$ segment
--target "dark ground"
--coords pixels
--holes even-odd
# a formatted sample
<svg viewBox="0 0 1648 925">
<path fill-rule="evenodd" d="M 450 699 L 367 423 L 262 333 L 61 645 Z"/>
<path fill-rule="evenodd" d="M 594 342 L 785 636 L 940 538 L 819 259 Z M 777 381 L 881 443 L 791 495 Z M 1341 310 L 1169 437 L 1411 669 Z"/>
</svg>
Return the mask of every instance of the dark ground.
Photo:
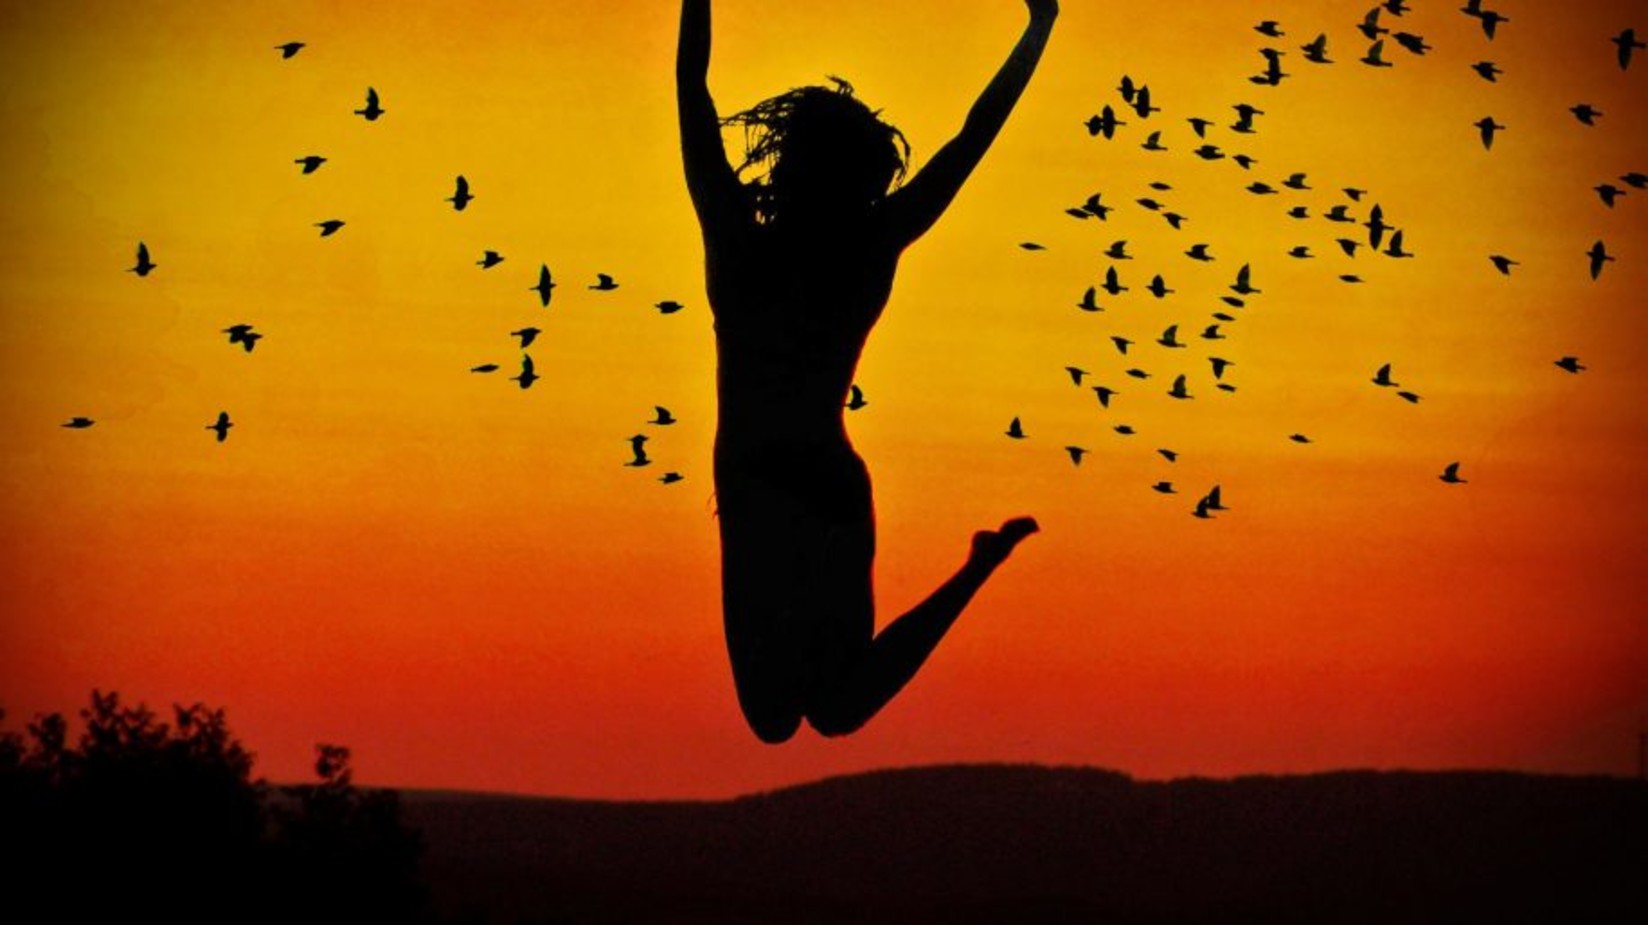
<svg viewBox="0 0 1648 925">
<path fill-rule="evenodd" d="M 1642 921 L 1648 906 L 1648 785 L 1633 780 L 1490 773 L 1344 772 L 1309 776 L 1139 782 L 1108 771 L 1014 766 L 965 766 L 877 772 L 721 802 L 613 803 L 433 792 L 403 792 L 405 818 L 426 837 L 425 875 L 440 913 L 461 921 L 508 923 L 1111 923 L 1565 923 Z"/>
</svg>

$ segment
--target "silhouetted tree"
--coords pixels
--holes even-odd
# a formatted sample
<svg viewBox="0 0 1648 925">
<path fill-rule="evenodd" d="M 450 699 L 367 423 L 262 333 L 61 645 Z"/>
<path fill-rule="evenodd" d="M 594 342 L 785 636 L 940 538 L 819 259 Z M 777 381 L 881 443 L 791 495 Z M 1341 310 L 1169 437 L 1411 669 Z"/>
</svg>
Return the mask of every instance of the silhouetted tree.
<svg viewBox="0 0 1648 925">
<path fill-rule="evenodd" d="M 121 920 L 150 913 L 168 922 L 405 921 L 417 919 L 422 904 L 417 875 L 420 839 L 400 823 L 396 794 L 354 787 L 346 748 L 319 746 L 319 784 L 287 788 L 278 794 L 252 774 L 253 756 L 232 736 L 222 709 L 174 706 L 172 723 L 164 722 L 145 706 L 122 706 L 117 694 L 93 691 L 90 706 L 79 712 L 84 730 L 71 746 L 68 723 L 60 713 L 39 716 L 20 734 L 0 732 L 0 851 L 16 860 L 11 872 L 52 918 L 70 921 Z"/>
</svg>

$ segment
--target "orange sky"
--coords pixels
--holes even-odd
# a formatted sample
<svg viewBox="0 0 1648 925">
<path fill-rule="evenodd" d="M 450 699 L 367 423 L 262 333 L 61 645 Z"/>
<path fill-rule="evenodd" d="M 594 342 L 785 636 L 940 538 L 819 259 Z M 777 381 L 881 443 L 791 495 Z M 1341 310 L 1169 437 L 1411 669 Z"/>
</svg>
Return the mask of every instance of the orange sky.
<svg viewBox="0 0 1648 925">
<path fill-rule="evenodd" d="M 972 531 L 1027 512 L 1044 527 L 993 580 L 908 690 L 857 736 L 762 747 L 737 714 L 721 639 L 710 466 L 715 358 L 696 227 L 680 175 L 673 103 L 674 2 L 542 1 L 478 11 L 465 4 L 34 3 L 0 10 L 0 161 L 10 182 L 0 225 L 0 352 L 9 400 L 0 406 L 0 701 L 12 718 L 78 707 L 94 685 L 146 701 L 220 704 L 271 778 L 303 775 L 315 740 L 348 743 L 371 782 L 608 797 L 720 796 L 867 767 L 974 760 L 1101 764 L 1146 777 L 1396 766 L 1630 773 L 1648 699 L 1646 541 L 1648 189 L 1604 207 L 1590 187 L 1648 167 L 1648 55 L 1621 72 L 1608 39 L 1629 25 L 1648 35 L 1648 3 L 1498 1 L 1510 19 L 1493 43 L 1451 3 L 1427 2 L 1393 24 L 1436 47 L 1422 58 L 1387 43 L 1388 70 L 1362 66 L 1361 2 L 1192 3 L 1136 14 L 1128 4 L 1067 0 L 1042 67 L 1000 139 L 944 220 L 905 255 L 893 298 L 858 371 L 870 405 L 848 421 L 876 482 L 882 618 L 900 613 L 958 565 Z M 911 138 L 918 164 L 952 133 L 1024 24 L 1014 1 L 769 3 L 717 0 L 711 87 L 724 113 L 837 73 Z M 1343 256 L 1320 213 L 1364 187 L 1418 257 Z M 1215 345 L 1196 338 L 1244 262 L 1260 289 Z M 1124 237 L 1136 259 L 1117 266 L 1130 290 L 1093 315 L 1074 307 Z M 1190 115 L 1216 120 L 1207 140 L 1258 159 L 1252 170 L 1191 157 Z M 544 379 L 520 392 L 512 328 L 544 328 L 531 352 Z M 1148 85 L 1162 111 L 1141 122 L 1114 90 L 1123 72 Z M 1288 51 L 1281 87 L 1253 86 L 1266 43 Z M 1068 380 L 1067 364 L 1122 392 L 1108 411 Z M 1260 198 L 1243 187 L 1303 171 L 1313 190 Z M 1208 523 L 1188 516 L 1195 498 L 1218 482 L 1231 509 Z M 1412 406 L 1367 381 L 1384 362 L 1424 400 Z M 1081 128 L 1107 102 L 1129 123 L 1108 143 Z M 1099 191 L 1116 210 L 1103 224 L 1062 214 Z M 562 284 L 546 312 L 528 290 L 542 261 Z M 266 334 L 249 356 L 218 332 L 240 321 Z M 1149 194 L 1190 218 L 1179 232 L 1133 201 Z M 1599 238 L 1618 259 L 1593 283 L 1583 253 Z M 1323 31 L 1335 65 L 1305 63 L 1297 47 Z M 627 437 L 643 431 L 656 465 L 629 470 Z M 443 201 L 462 172 L 478 198 L 460 215 Z M 1510 127 L 1485 152 L 1471 123 L 1488 114 Z M 125 272 L 141 239 L 160 267 L 145 280 Z M 1256 136 L 1229 130 L 1242 101 L 1261 107 Z M 1232 359 L 1230 395 L 1214 389 L 1207 355 Z M 353 117 L 369 84 L 382 93 L 382 120 Z M 222 446 L 203 428 L 223 409 L 238 423 Z M 1172 352 L 1151 342 L 1174 322 L 1191 347 Z M 1507 71 L 1493 86 L 1467 68 L 1488 57 Z M 1605 113 L 1591 129 L 1566 112 L 1583 100 Z M 681 419 L 668 430 L 645 425 L 657 403 Z M 1160 302 L 1143 290 L 1156 272 L 1177 292 Z M 290 162 L 309 153 L 331 159 L 310 177 Z M 1496 252 L 1522 262 L 1506 279 L 1486 259 Z M 1590 368 L 1573 377 L 1551 363 L 1571 353 Z M 287 62 L 271 46 L 293 38 L 310 44 Z M 597 271 L 618 277 L 617 292 L 588 291 Z M 487 247 L 507 257 L 492 271 L 473 265 Z M 1252 31 L 1262 18 L 1281 21 L 1281 40 Z M 1212 264 L 1182 256 L 1192 243 L 1210 244 Z M 1164 394 L 1184 372 L 1194 400 Z M 1456 459 L 1467 485 L 1436 479 Z M 313 222 L 349 223 L 322 241 Z M 1139 147 L 1158 128 L 1168 153 Z M 1108 337 L 1140 341 L 1124 359 Z M 1001 436 L 1016 415 L 1030 438 Z"/>
</svg>

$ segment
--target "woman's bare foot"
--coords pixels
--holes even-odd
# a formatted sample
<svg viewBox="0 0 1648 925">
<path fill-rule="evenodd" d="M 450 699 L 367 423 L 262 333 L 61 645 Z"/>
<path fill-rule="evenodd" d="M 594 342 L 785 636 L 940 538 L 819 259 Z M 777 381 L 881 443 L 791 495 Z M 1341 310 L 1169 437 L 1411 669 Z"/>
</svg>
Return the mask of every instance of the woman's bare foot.
<svg viewBox="0 0 1648 925">
<path fill-rule="evenodd" d="M 970 563 L 993 568 L 1001 564 L 1024 538 L 1039 531 L 1039 526 L 1033 518 L 1023 517 L 1006 521 L 997 531 L 979 531 L 973 536 Z"/>
</svg>

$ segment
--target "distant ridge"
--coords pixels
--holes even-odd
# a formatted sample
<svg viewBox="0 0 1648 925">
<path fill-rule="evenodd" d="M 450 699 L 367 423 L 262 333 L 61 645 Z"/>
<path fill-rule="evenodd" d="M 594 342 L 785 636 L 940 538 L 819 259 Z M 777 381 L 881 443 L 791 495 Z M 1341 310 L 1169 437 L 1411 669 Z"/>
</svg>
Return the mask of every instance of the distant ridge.
<svg viewBox="0 0 1648 925">
<path fill-rule="evenodd" d="M 1620 778 L 1540 776 L 1507 772 L 1338 772 L 1321 774 L 1141 782 L 1111 770 L 1010 765 L 969 765 L 880 771 L 825 780 L 724 801 L 609 802 L 424 792 L 403 793 L 407 821 L 426 832 L 428 878 L 442 911 L 480 921 L 574 921 L 582 923 L 1067 923 L 1396 922 L 1569 923 L 1630 921 L 1648 902 L 1648 785 Z"/>
</svg>

